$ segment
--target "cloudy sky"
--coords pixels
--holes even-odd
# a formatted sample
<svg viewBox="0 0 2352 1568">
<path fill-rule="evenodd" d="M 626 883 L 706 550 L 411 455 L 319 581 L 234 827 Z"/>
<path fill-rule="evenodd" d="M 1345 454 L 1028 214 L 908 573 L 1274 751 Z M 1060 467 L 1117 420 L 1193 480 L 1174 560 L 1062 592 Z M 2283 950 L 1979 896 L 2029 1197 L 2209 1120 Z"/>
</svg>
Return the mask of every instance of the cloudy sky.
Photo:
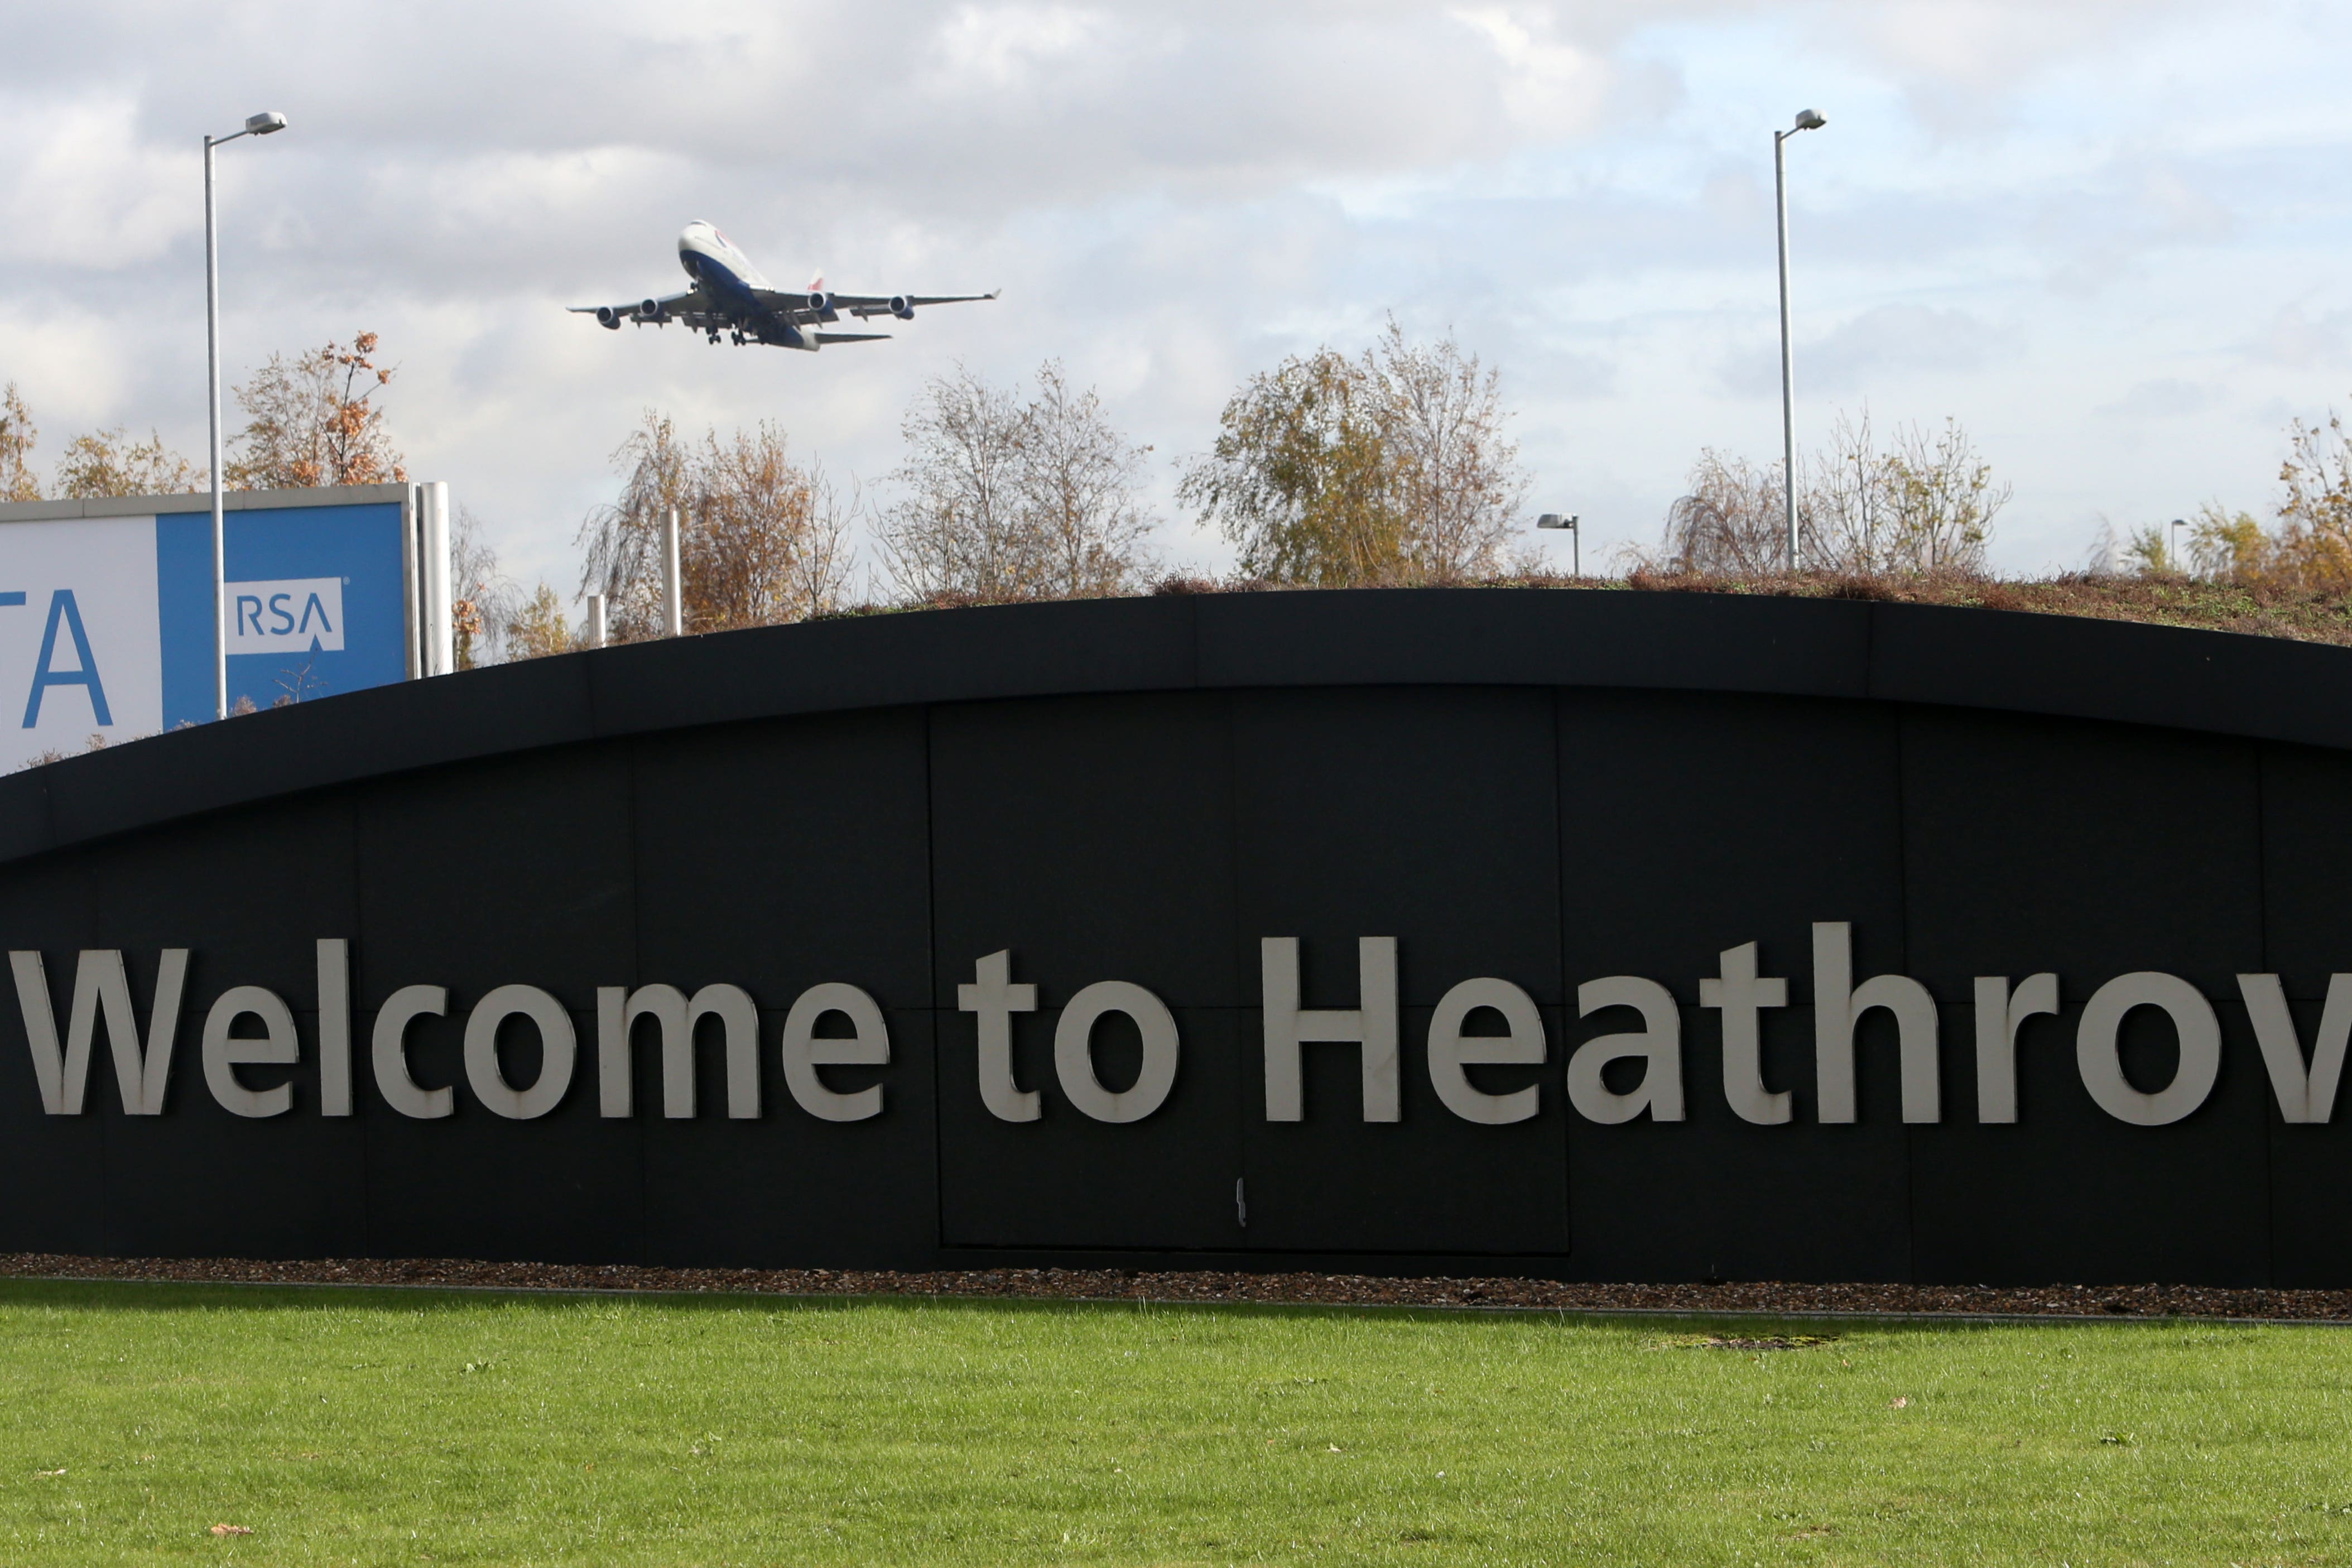
<svg viewBox="0 0 2352 1568">
<path fill-rule="evenodd" d="M 1155 453 L 1171 563 L 1213 572 L 1230 554 L 1173 507 L 1174 463 L 1209 444 L 1222 402 L 1246 374 L 1319 342 L 1361 346 L 1391 311 L 1416 336 L 1452 331 L 1502 374 L 1539 508 L 1583 515 L 1589 561 L 1652 539 L 1699 447 L 1770 458 L 1779 442 L 1769 131 L 1813 105 L 1831 124 L 1791 143 L 1801 441 L 1865 405 L 1879 424 L 1958 418 L 2015 490 L 1993 556 L 2020 574 L 2081 563 L 2103 518 L 2122 529 L 2178 515 L 2207 499 L 2264 509 L 2290 421 L 2352 405 L 2350 7 L 2297 0 L 1592 1 L 1566 5 L 1190 1 L 1182 5 L 681 0 L 657 5 L 245 4 L 208 8 L 89 0 L 15 17 L 0 73 L 0 372 L 32 402 L 49 460 L 78 430 L 126 424 L 197 454 L 204 443 L 200 135 L 274 107 L 293 128 L 223 152 L 225 351 L 232 380 L 268 353 L 375 329 L 398 369 L 388 416 L 415 477 L 449 479 L 520 576 L 574 586 L 574 531 L 614 484 L 608 456 L 647 405 L 698 426 L 777 420 L 802 453 L 877 490 L 898 458 L 898 420 L 923 380 L 957 362 L 1007 382 L 1057 356 Z M 929 311 L 893 342 L 808 354 L 706 345 L 677 330 L 605 331 L 560 308 L 677 289 L 676 230 L 695 217 L 714 220 L 787 288 L 818 271 L 844 290 L 1005 290 L 1003 302 Z"/>
</svg>

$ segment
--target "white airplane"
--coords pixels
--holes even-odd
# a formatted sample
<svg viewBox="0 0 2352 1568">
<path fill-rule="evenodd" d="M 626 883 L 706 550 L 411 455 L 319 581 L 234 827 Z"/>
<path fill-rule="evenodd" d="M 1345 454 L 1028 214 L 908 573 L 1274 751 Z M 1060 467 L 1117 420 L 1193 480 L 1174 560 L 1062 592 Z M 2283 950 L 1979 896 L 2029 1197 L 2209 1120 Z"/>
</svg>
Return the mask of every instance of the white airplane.
<svg viewBox="0 0 2352 1568">
<path fill-rule="evenodd" d="M 775 290 L 744 254 L 709 223 L 698 220 L 688 225 L 677 238 L 678 261 L 696 285 L 682 293 L 621 305 L 570 307 L 576 313 L 592 313 L 602 326 L 617 331 L 625 320 L 664 326 L 674 321 L 706 334 L 715 346 L 722 331 L 730 331 L 734 343 L 758 342 L 813 352 L 828 343 L 887 340 L 891 334 L 802 330 L 837 322 L 844 314 L 860 321 L 883 314 L 911 321 L 919 306 L 996 299 L 999 291 L 975 296 L 864 296 L 828 293 L 820 276 L 803 293 Z"/>
</svg>

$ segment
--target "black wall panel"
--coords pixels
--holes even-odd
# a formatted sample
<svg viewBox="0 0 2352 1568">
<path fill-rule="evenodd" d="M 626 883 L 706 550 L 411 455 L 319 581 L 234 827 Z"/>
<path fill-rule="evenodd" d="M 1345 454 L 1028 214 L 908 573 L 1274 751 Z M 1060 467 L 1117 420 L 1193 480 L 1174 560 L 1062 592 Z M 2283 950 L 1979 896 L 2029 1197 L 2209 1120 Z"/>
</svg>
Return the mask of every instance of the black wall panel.
<svg viewBox="0 0 2352 1568">
<path fill-rule="evenodd" d="M 1618 594 L 1431 592 L 1234 596 L 937 612 L 616 648 L 260 714 L 0 779 L 0 940 L 44 957 L 51 1012 L 67 1032 L 83 950 L 121 950 L 143 1027 L 165 947 L 193 950 L 163 1114 L 127 1115 L 100 1030 L 81 1115 L 44 1111 L 21 997 L 0 1000 L 0 1249 L 125 1254 L 419 1256 L 853 1268 L 1043 1262 L 1530 1271 L 1575 1278 L 2352 1284 L 2352 1111 L 2307 1126 L 2282 1114 L 2236 977 L 2277 971 L 2308 1054 L 2352 937 L 2352 653 L 2166 630 L 1900 606 Z M 2099 1108 L 2077 1067 L 2077 1025 L 2101 985 L 2137 970 L 2180 975 L 2210 1000 L 2222 1035 L 2216 1087 L 2171 1125 L 2133 1126 Z M 1363 1120 L 1356 1044 L 1303 1046 L 1304 1120 L 1267 1119 L 1260 967 L 1262 938 L 1297 939 L 1305 1008 L 1357 1009 L 1360 938 L 1398 942 L 1400 1120 Z M 707 1020 L 692 1046 L 699 1115 L 665 1116 L 656 1027 L 641 1021 L 628 1054 L 635 1114 L 601 1115 L 596 988 L 725 984 L 749 990 L 761 1016 L 761 1114 L 730 1118 L 721 1031 Z M 1854 976 L 1911 975 L 1936 1001 L 1939 1119 L 1906 1123 L 1894 1017 L 1865 1012 L 1855 1029 L 1857 1120 L 1823 1125 L 1816 1077 L 1813 925 L 1850 923 Z M 1089 1120 L 1058 1078 L 1055 1026 L 1080 987 L 1109 979 L 1147 987 L 1177 1019 L 1181 1061 L 1167 1101 L 1130 1124 Z M 1577 986 L 1614 974 L 1658 981 L 1679 1020 L 1686 1120 L 1601 1125 L 1570 1105 L 1569 1058 L 1631 1015 L 1578 1016 Z M 520 982 L 557 996 L 578 1040 L 569 1091 L 543 1117 L 500 1118 L 473 1090 L 461 1048 L 466 1014 L 492 987 Z M 1537 1090 L 1533 1118 L 1489 1126 L 1447 1110 L 1429 1076 L 1431 1011 L 1454 984 L 1507 979 L 1539 1006 L 1543 1062 L 1469 1069 L 1482 1091 Z M 888 1064 L 820 1069 L 835 1091 L 882 1087 L 879 1115 L 831 1122 L 795 1103 L 776 1053 L 794 999 L 824 982 L 862 988 L 887 1020 Z M 236 1069 L 246 1085 L 293 1087 L 287 1115 L 236 1117 L 206 1088 L 201 1037 L 214 999 L 237 984 L 268 986 L 295 1015 L 299 1060 Z M 1792 1097 L 1787 1124 L 1742 1121 L 1723 1092 L 1724 1016 L 1701 1001 L 1724 950 L 1751 942 L 1788 1001 L 1761 1014 L 1764 1085 Z M 1979 1121 L 1973 979 L 2058 973 L 2063 1010 L 2023 1026 L 2015 1125 Z M 957 1005 L 980 957 L 1004 949 L 1040 1005 L 1012 1019 L 1015 1080 L 1041 1096 L 1036 1121 L 999 1121 L 980 1098 L 976 1018 Z M 413 1076 L 455 1094 L 446 1120 L 401 1116 L 374 1085 L 370 1026 L 387 994 L 418 982 L 448 987 L 451 1013 L 409 1029 Z M 352 942 L 354 1114 L 322 1116 L 318 938 Z M 2162 1012 L 2138 1008 L 2120 1029 L 2127 1080 L 2158 1089 L 2182 1054 Z M 1114 1014 L 1095 1029 L 1095 1072 L 1122 1089 L 1141 1060 L 1135 1026 Z M 539 1070 L 535 1031 L 510 1022 L 498 1051 L 511 1082 Z"/>
</svg>

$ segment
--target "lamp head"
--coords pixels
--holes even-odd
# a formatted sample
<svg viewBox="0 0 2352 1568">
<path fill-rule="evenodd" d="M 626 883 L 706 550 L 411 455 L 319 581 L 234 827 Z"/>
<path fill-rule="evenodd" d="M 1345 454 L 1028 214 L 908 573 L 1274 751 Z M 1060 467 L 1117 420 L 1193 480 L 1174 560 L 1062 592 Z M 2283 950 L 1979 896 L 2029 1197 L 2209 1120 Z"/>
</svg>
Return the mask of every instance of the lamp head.
<svg viewBox="0 0 2352 1568">
<path fill-rule="evenodd" d="M 247 117 L 244 123 L 245 132 L 257 136 L 269 134 L 284 129 L 288 122 L 284 114 L 275 111 L 264 111 Z"/>
<path fill-rule="evenodd" d="M 1548 530 L 1577 530 L 1580 519 L 1572 515 L 1564 517 L 1557 513 L 1546 513 L 1540 515 L 1537 521 L 1537 528 Z"/>
<path fill-rule="evenodd" d="M 1816 110 L 1811 108 L 1799 110 L 1794 119 L 1794 130 L 1806 131 L 1823 127 L 1826 122 L 1825 118 Z"/>
</svg>

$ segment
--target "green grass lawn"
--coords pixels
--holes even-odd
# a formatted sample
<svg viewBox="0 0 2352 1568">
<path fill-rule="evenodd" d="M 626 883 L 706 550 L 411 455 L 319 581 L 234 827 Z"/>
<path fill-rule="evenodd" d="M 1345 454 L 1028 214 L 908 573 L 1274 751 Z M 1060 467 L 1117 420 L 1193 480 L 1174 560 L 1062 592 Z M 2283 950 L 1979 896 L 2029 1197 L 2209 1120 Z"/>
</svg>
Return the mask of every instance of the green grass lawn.
<svg viewBox="0 0 2352 1568">
<path fill-rule="evenodd" d="M 5 1282 L 0 1300 L 0 1562 L 751 1563 L 2352 1563 L 2352 1336 L 2342 1330 L 2107 1323 L 2021 1327 L 1781 1325 L 1318 1310 L 551 1297 Z M 1805 1349 L 1749 1352 L 1689 1342 L 1707 1333 L 1839 1333 Z"/>
</svg>

